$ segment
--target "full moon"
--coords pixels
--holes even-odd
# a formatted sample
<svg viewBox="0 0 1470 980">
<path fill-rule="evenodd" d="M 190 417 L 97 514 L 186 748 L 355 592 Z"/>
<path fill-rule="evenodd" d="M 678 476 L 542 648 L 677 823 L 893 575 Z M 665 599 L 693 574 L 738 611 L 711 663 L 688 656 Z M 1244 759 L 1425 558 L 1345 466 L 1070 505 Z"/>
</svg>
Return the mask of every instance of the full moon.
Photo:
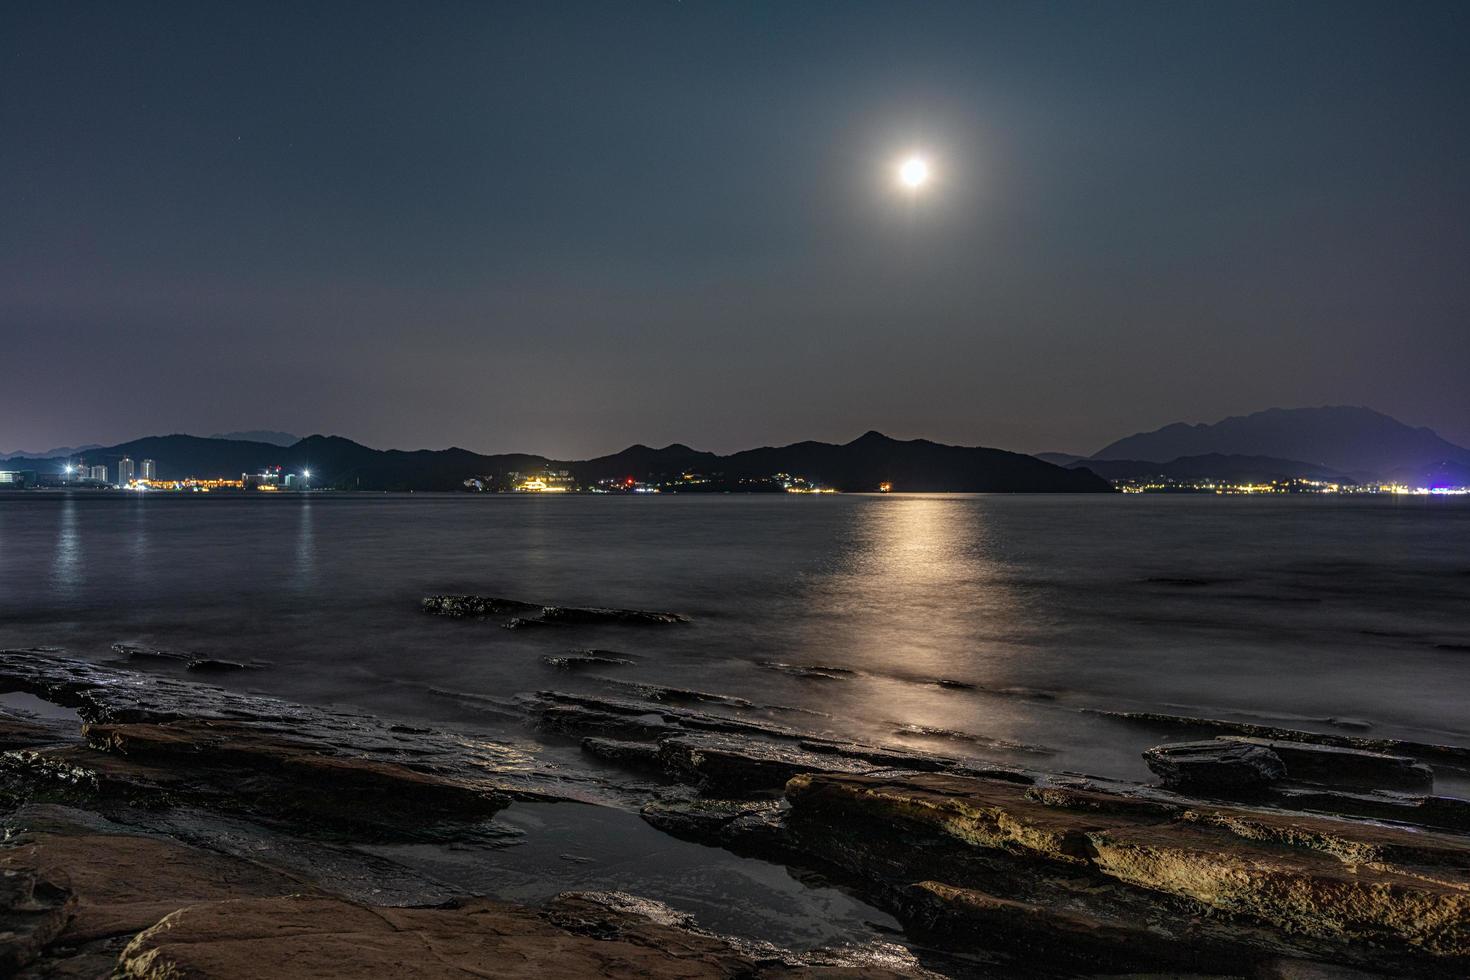
<svg viewBox="0 0 1470 980">
<path fill-rule="evenodd" d="M 902 161 L 898 168 L 898 179 L 901 185 L 910 190 L 917 190 L 926 184 L 930 178 L 930 168 L 928 163 L 924 158 L 917 156 L 911 156 Z"/>
</svg>

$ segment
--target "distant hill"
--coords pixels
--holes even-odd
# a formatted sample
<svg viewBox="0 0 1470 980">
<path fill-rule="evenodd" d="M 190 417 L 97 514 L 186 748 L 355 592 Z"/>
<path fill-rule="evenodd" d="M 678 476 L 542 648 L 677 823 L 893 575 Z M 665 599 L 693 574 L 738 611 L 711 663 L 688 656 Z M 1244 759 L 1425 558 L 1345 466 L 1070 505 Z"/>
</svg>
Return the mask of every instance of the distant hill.
<svg viewBox="0 0 1470 980">
<path fill-rule="evenodd" d="M 285 432 L 270 430 L 250 430 L 225 433 L 218 433 L 208 437 L 212 439 L 257 442 L 286 447 L 292 446 L 301 440 L 300 436 Z"/>
<path fill-rule="evenodd" d="M 72 447 L 56 447 L 45 451 L 33 452 L 18 450 L 0 454 L 0 460 L 10 460 L 14 458 L 50 458 L 74 456 L 100 447 L 94 444 Z"/>
<path fill-rule="evenodd" d="M 1070 453 L 1054 452 L 1043 452 L 1031 454 L 1037 458 L 1052 464 L 1062 466 L 1069 466 L 1080 461 L 1085 460 L 1085 457 Z"/>
<path fill-rule="evenodd" d="M 1086 492 L 1109 489 L 1108 483 L 1086 469 L 1068 470 L 1029 456 L 995 449 L 948 446 L 924 440 L 898 441 L 872 431 L 844 445 L 811 442 L 749 450 L 722 459 L 726 473 L 754 477 L 782 471 L 821 481 L 842 490 L 873 490 L 879 481 L 889 481 L 900 491 L 961 492 L 1023 492 L 1027 491 Z M 1077 480 L 1061 477 L 1061 473 L 1075 475 Z"/>
<path fill-rule="evenodd" d="M 1356 483 L 1352 476 L 1315 464 L 1271 457 L 1222 454 L 1208 454 L 1180 458 L 1162 463 L 1139 460 L 1091 460 L 1070 465 L 1086 467 L 1109 480 L 1140 480 L 1155 477 L 1163 477 L 1179 481 L 1216 480 L 1237 483 L 1261 483 L 1299 478 L 1338 483 Z"/>
<path fill-rule="evenodd" d="M 1160 462 L 1214 454 L 1300 460 L 1363 478 L 1423 481 L 1433 472 L 1452 474 L 1470 466 L 1470 451 L 1445 440 L 1428 428 L 1408 426 L 1384 414 L 1363 407 L 1333 406 L 1317 408 L 1271 409 L 1210 424 L 1175 423 L 1150 432 L 1136 434 L 1107 445 L 1089 458 L 1088 465 L 1097 460 L 1137 460 Z"/>
<path fill-rule="evenodd" d="M 377 490 L 455 490 L 469 477 L 551 468 L 568 470 L 580 481 L 671 476 L 692 470 L 733 481 L 765 478 L 782 471 L 846 491 L 870 491 L 889 481 L 899 492 L 1108 492 L 1112 487 L 1087 469 L 1065 469 L 1025 455 L 995 449 L 948 446 L 923 440 L 899 441 L 871 431 L 858 439 L 843 445 L 812 442 L 750 450 L 726 456 L 674 445 L 659 449 L 636 445 L 616 454 L 580 461 L 559 461 L 532 454 L 483 455 L 459 448 L 420 451 L 376 450 L 340 437 L 314 435 L 285 448 L 260 441 L 212 439 L 183 435 L 149 437 L 88 452 L 88 462 L 108 463 L 123 455 L 156 460 L 160 477 L 230 476 L 278 465 L 294 473 L 310 468 L 314 485 Z M 56 472 L 63 460 L 29 460 L 39 472 Z"/>
</svg>

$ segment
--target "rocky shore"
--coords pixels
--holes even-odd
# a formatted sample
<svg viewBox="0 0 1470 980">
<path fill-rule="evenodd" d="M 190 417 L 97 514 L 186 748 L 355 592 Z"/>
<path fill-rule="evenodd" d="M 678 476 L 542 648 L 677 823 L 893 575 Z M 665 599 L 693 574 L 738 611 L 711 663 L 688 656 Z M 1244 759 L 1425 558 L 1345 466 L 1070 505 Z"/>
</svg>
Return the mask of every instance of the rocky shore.
<svg viewBox="0 0 1470 980">
<path fill-rule="evenodd" d="M 0 650 L 0 693 L 19 692 L 74 711 L 75 719 L 13 707 L 0 714 L 0 975 L 31 978 L 316 976 L 1077 977 L 1133 975 L 1262 978 L 1470 975 L 1470 802 L 1434 793 L 1436 767 L 1455 764 L 1454 746 L 1422 754 L 1400 744 L 1361 744 L 1289 730 L 1209 731 L 1141 748 L 1158 781 L 1143 785 L 834 739 L 758 716 L 740 699 L 708 692 L 608 682 L 605 695 L 544 689 L 511 702 L 541 743 L 579 749 L 588 767 L 566 767 L 525 747 L 226 690 L 185 674 L 144 670 L 129 650 L 105 664 L 41 650 Z M 461 849 L 499 834 L 506 812 L 548 804 L 576 807 L 633 807 L 658 831 L 833 882 L 901 922 L 902 939 L 799 951 L 718 934 L 656 900 L 619 891 L 569 892 L 535 905 L 467 892 L 392 858 L 396 848 Z M 613 609 L 546 615 L 549 607 L 490 600 L 425 605 L 449 616 L 509 615 L 560 626 L 590 614 L 633 626 L 678 624 Z M 581 673 L 632 662 L 602 649 L 568 656 L 549 666 Z"/>
</svg>

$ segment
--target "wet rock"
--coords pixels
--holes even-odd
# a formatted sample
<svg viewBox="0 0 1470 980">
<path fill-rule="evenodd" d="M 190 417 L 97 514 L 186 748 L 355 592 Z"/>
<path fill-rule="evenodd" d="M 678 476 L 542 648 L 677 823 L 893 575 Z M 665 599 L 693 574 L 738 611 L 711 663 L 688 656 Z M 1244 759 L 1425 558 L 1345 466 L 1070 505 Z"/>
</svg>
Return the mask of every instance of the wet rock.
<svg viewBox="0 0 1470 980">
<path fill-rule="evenodd" d="M 591 737 L 582 739 L 581 747 L 584 752 L 602 760 L 625 768 L 662 771 L 658 745 L 644 741 L 626 741 L 606 738 Z"/>
<path fill-rule="evenodd" d="M 1264 747 L 1274 753 L 1286 766 L 1286 779 L 1291 781 L 1360 788 L 1427 792 L 1433 788 L 1433 772 L 1429 767 L 1409 757 L 1349 748 L 1240 736 L 1223 736 L 1220 740 Z"/>
<path fill-rule="evenodd" d="M 644 820 L 663 831 L 681 839 L 707 844 L 729 846 L 738 842 L 744 851 L 757 850 L 765 854 L 771 853 L 782 836 L 781 816 L 785 808 L 784 802 L 775 800 L 760 801 L 717 799 L 700 796 L 681 797 L 669 796 L 648 803 L 639 811 Z"/>
<path fill-rule="evenodd" d="M 495 615 L 523 614 L 503 624 L 510 628 L 538 625 L 668 625 L 688 623 L 688 617 L 676 613 L 630 609 L 545 605 L 498 597 L 470 595 L 435 595 L 422 598 L 421 607 L 426 613 L 457 618 L 472 617 L 480 618 Z"/>
<path fill-rule="evenodd" d="M 457 618 L 510 614 L 539 609 L 537 604 L 511 599 L 472 595 L 436 595 L 423 598 L 421 608 L 426 613 Z"/>
<path fill-rule="evenodd" d="M 0 773 L 16 778 L 28 785 L 49 788 L 76 802 L 89 800 L 134 802 L 148 806 L 162 806 L 185 796 L 200 798 L 211 795 L 210 790 L 186 773 L 153 767 L 139 762 L 114 756 L 83 746 L 60 746 L 37 749 L 9 751 L 0 756 Z"/>
<path fill-rule="evenodd" d="M 740 719 L 654 702 L 552 691 L 540 691 L 533 696 L 522 698 L 521 702 L 532 716 L 548 726 L 571 732 L 580 731 L 586 734 L 617 734 L 607 716 L 631 718 L 653 737 L 682 731 L 712 731 L 794 741 L 808 736 L 796 730 L 756 720 Z M 627 685 L 629 690 L 639 691 L 643 685 Z M 677 689 L 658 689 L 669 692 Z"/>
<path fill-rule="evenodd" d="M 610 737 L 622 740 L 650 740 L 678 733 L 683 729 L 665 722 L 653 712 L 634 714 L 597 710 L 573 704 L 550 704 L 536 711 L 536 720 L 542 728 L 571 735 L 589 735 Z"/>
<path fill-rule="evenodd" d="M 194 659 L 194 655 L 189 653 L 149 648 L 138 645 L 118 642 L 111 645 L 112 651 L 131 660 L 148 661 L 162 661 L 178 663 L 186 663 Z"/>
<path fill-rule="evenodd" d="M 945 771 L 957 768 L 960 764 L 955 760 L 922 752 L 821 739 L 808 738 L 800 740 L 797 744 L 803 751 L 824 756 L 834 756 L 854 762 L 866 763 L 869 768 L 887 768 L 922 771 Z M 852 767 L 838 767 L 835 771 L 861 771 Z"/>
<path fill-rule="evenodd" d="M 759 960 L 724 939 L 689 928 L 687 919 L 660 905 L 613 893 L 563 896 L 541 911 L 487 900 L 467 901 L 437 908 L 369 908 L 330 898 L 288 897 L 199 904 L 182 909 L 135 937 L 118 960 L 118 976 L 130 980 L 161 980 L 178 977 L 328 976 L 377 980 L 386 975 L 410 975 L 428 980 L 468 980 L 488 976 L 541 980 L 558 977 L 645 977 L 651 980 L 746 977 L 757 978 L 809 962 L 816 956 L 761 948 Z M 918 966 L 894 953 L 897 969 L 870 963 L 827 966 L 827 975 L 880 978 L 918 975 Z"/>
<path fill-rule="evenodd" d="M 558 670 L 577 671 L 587 669 L 634 665 L 636 661 L 628 656 L 611 651 L 599 650 L 588 650 L 575 654 L 556 657 L 551 656 L 543 657 L 543 663 Z"/>
<path fill-rule="evenodd" d="M 257 895 L 278 895 L 314 891 L 313 886 L 290 875 L 165 839 L 127 832 L 98 832 L 97 818 L 83 813 L 69 824 L 60 808 L 53 808 L 49 824 L 60 833 L 24 830 L 0 850 L 0 971 L 7 975 L 40 957 L 47 946 L 81 947 L 107 937 L 130 936 L 189 903 Z M 59 967 L 46 975 L 68 975 Z"/>
<path fill-rule="evenodd" d="M 192 778 L 228 784 L 242 801 L 257 802 L 276 810 L 307 811 L 352 819 L 370 815 L 375 823 L 389 814 L 471 818 L 490 816 L 509 803 L 509 797 L 453 778 L 417 771 L 399 763 L 357 756 L 322 754 L 313 746 L 266 734 L 240 724 L 224 721 L 203 720 L 128 724 L 88 723 L 83 729 L 88 743 L 94 748 L 160 767 L 186 767 Z"/>
<path fill-rule="evenodd" d="M 266 664 L 254 661 L 247 663 L 198 655 L 194 653 L 147 648 L 132 644 L 114 643 L 111 650 L 134 661 L 150 661 L 181 665 L 187 670 L 200 673 L 221 673 L 245 670 L 261 669 Z"/>
<path fill-rule="evenodd" d="M 1436 975 L 1456 975 L 1470 964 L 1470 839 L 1254 807 L 1222 807 L 1199 803 L 1182 811 L 1144 794 L 1137 799 L 1063 786 L 1064 793 L 938 773 L 901 776 L 819 774 L 795 777 L 786 788 L 792 808 L 785 821 L 794 846 L 880 886 L 871 892 L 903 914 L 905 905 L 892 897 L 899 883 L 939 882 L 947 913 L 963 917 L 964 907 L 993 922 L 1062 915 L 1052 930 L 1057 944 L 1128 943 L 1096 922 L 1148 927 L 1198 948 L 1218 947 L 1213 965 L 1249 966 L 1263 956 L 1283 956 Z M 983 892 L 978 903 L 955 889 Z"/>
<path fill-rule="evenodd" d="M 47 719 L 21 717 L 6 713 L 0 713 L 0 750 L 31 748 L 35 746 L 61 741 L 76 740 L 75 726 L 69 726 Z"/>
<path fill-rule="evenodd" d="M 610 608 L 545 606 L 541 612 L 540 619 L 545 622 L 575 625 L 610 624 L 637 625 L 670 625 L 690 622 L 688 617 L 676 613 Z"/>
<path fill-rule="evenodd" d="M 734 696 L 689 689 L 671 687 L 643 682 L 606 678 L 596 678 L 609 687 L 627 691 L 642 699 L 662 704 L 689 705 L 714 704 L 748 710 L 756 707 L 750 700 Z"/>
<path fill-rule="evenodd" d="M 894 735 L 907 738 L 953 741 L 1005 751 L 1041 755 L 1055 754 L 1055 750 L 1043 746 L 1024 743 L 974 733 L 901 722 L 890 722 L 894 727 Z"/>
<path fill-rule="evenodd" d="M 800 773 L 823 772 L 868 772 L 872 766 L 857 760 L 809 752 L 802 749 L 715 734 L 690 734 L 665 738 L 659 743 L 658 757 L 669 776 L 717 796 L 744 796 L 779 792 L 792 777 Z"/>
<path fill-rule="evenodd" d="M 1459 831 L 1470 831 L 1470 800 L 1454 797 L 1433 795 L 1423 796 L 1391 792 L 1347 792 L 1317 787 L 1288 785 L 1274 787 L 1269 796 L 1271 802 L 1294 809 L 1314 811 L 1346 816 L 1395 821 L 1428 827 Z"/>
<path fill-rule="evenodd" d="M 183 678 L 144 673 L 33 650 L 0 650 L 0 690 L 20 690 L 76 710 L 84 722 L 101 726 L 187 724 L 203 739 L 198 748 L 175 755 L 166 766 L 186 772 L 195 762 L 203 766 L 223 764 L 228 742 L 243 747 L 279 742 L 292 747 L 299 759 L 313 754 L 330 761 L 320 763 L 324 772 L 351 767 L 348 760 L 397 765 L 424 775 L 436 775 L 490 792 L 529 798 L 555 797 L 572 790 L 566 778 L 546 773 L 521 747 L 482 738 L 468 739 L 451 733 L 414 729 L 353 711 L 331 710 L 227 690 Z M 214 759 L 206 758 L 203 747 L 218 751 Z M 180 729 L 172 734 L 187 742 L 189 735 Z"/>
<path fill-rule="evenodd" d="M 1439 760 L 1463 766 L 1470 760 L 1470 747 L 1381 738 L 1314 732 L 1250 723 L 1148 712 L 1082 708 L 1082 712 L 1162 730 L 1239 735 L 1257 738 L 1324 745 L 1409 756 L 1420 759 Z M 1325 723 L 1334 724 L 1329 718 Z"/>
<path fill-rule="evenodd" d="M 502 623 L 502 628 L 509 630 L 518 630 L 542 628 L 548 628 L 556 625 L 538 617 L 514 617 Z"/>
<path fill-rule="evenodd" d="M 75 913 L 77 900 L 65 876 L 55 874 L 52 870 L 33 866 L 20 857 L 0 850 L 0 975 L 11 976 L 38 957 L 43 949 L 59 937 Z"/>
<path fill-rule="evenodd" d="M 849 669 L 824 665 L 813 665 L 793 664 L 774 661 L 757 661 L 756 665 L 763 669 L 770 670 L 807 680 L 846 680 L 856 676 L 856 672 Z"/>
<path fill-rule="evenodd" d="M 224 673 L 255 669 L 259 669 L 259 665 L 250 664 L 214 658 L 202 658 L 189 661 L 186 665 L 187 670 L 200 673 Z"/>
<path fill-rule="evenodd" d="M 1258 793 L 1286 776 L 1287 770 L 1280 757 L 1265 746 L 1247 743 L 1214 740 L 1160 745 L 1143 752 L 1145 762 L 1168 788 L 1179 791 L 1229 796 Z"/>
<path fill-rule="evenodd" d="M 1470 957 L 1470 894 L 1463 873 L 1443 876 L 1452 880 L 1434 880 L 1396 869 L 1345 865 L 1334 856 L 1305 849 L 1242 845 L 1239 838 L 1224 840 L 1218 832 L 1182 822 L 1168 825 L 1119 827 L 1089 832 L 1093 867 L 1121 881 L 1187 899 L 1226 913 L 1247 915 L 1280 931 L 1329 941 L 1386 945 L 1453 958 Z"/>
<path fill-rule="evenodd" d="M 975 887 L 958 887 L 934 880 L 912 884 L 902 897 L 905 921 L 923 935 L 963 942 L 969 937 L 984 936 L 987 948 L 1004 951 L 1014 961 L 1093 972 L 1105 968 L 1133 972 L 1141 966 L 1195 968 L 1207 965 L 1209 954 L 1188 943 L 1180 943 L 1178 934 L 1154 928 L 1148 922 L 1102 913 L 997 896 Z"/>
</svg>

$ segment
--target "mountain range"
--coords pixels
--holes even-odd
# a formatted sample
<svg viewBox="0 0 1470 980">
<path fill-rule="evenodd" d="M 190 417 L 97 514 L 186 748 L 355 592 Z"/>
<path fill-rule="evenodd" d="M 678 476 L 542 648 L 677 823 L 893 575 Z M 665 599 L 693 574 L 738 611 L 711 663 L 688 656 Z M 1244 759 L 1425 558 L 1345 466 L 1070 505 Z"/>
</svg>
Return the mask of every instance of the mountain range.
<svg viewBox="0 0 1470 980">
<path fill-rule="evenodd" d="M 1113 480 L 1159 475 L 1183 480 L 1206 477 L 1239 481 L 1300 477 L 1336 482 L 1391 482 L 1422 486 L 1470 484 L 1470 450 L 1451 443 L 1427 428 L 1410 426 L 1368 407 L 1326 406 L 1313 408 L 1275 408 L 1210 423 L 1176 423 L 1116 440 L 1089 456 L 1044 452 L 1037 457 L 1062 466 L 1085 467 Z"/>
<path fill-rule="evenodd" d="M 278 465 L 288 472 L 311 471 L 313 485 L 366 490 L 457 490 L 469 477 L 565 469 L 583 485 L 603 480 L 673 478 L 690 471 L 719 476 L 716 486 L 739 488 L 741 481 L 769 481 L 773 474 L 786 473 L 844 491 L 876 490 L 885 481 L 901 492 L 1108 492 L 1112 485 L 1087 470 L 1062 468 L 1026 455 L 991 448 L 948 446 L 924 440 L 899 441 L 872 431 L 855 440 L 839 445 L 811 441 L 721 455 L 677 444 L 658 449 L 637 444 L 616 454 L 578 461 L 562 461 L 531 454 L 483 455 L 459 448 L 411 451 L 373 449 L 341 437 L 313 435 L 286 448 L 263 441 L 215 439 L 184 435 L 154 436 L 90 451 L 86 461 L 109 464 L 122 456 L 156 460 L 160 479 L 194 476 L 231 476 Z M 24 460 L 40 473 L 56 473 L 66 459 Z"/>
<path fill-rule="evenodd" d="M 567 470 L 582 484 L 607 479 L 666 477 L 692 471 L 721 477 L 708 486 L 732 487 L 783 472 L 846 490 L 870 490 L 883 481 L 911 491 L 1080 491 L 1106 489 L 1102 481 L 1164 476 L 1180 480 L 1213 479 L 1256 482 L 1300 477 L 1335 482 L 1399 482 L 1417 486 L 1470 485 L 1470 451 L 1447 441 L 1428 428 L 1409 426 L 1370 408 L 1328 405 L 1320 408 L 1271 409 L 1206 424 L 1175 423 L 1119 439 L 1086 457 L 1051 452 L 1030 456 L 990 448 L 949 446 L 924 440 L 897 441 L 874 431 L 843 445 L 810 441 L 721 455 L 676 444 L 657 449 L 640 445 L 594 459 L 565 461 L 528 453 L 487 455 L 460 448 L 410 451 L 373 449 L 342 437 L 316 435 L 301 439 L 284 432 L 250 431 L 206 438 L 186 435 L 155 436 L 107 447 L 88 446 L 52 451 L 44 456 L 7 458 L 7 467 L 55 473 L 69 456 L 107 464 L 121 456 L 157 460 L 160 477 L 232 475 L 278 464 L 289 471 L 311 468 L 315 485 L 384 490 L 442 490 L 459 488 L 466 478 L 546 469 Z"/>
<path fill-rule="evenodd" d="M 1383 479 L 1412 475 L 1442 467 L 1470 467 L 1470 450 L 1452 444 L 1427 428 L 1410 426 L 1366 407 L 1330 406 L 1318 408 L 1270 409 L 1209 424 L 1174 423 L 1150 432 L 1140 433 L 1115 441 L 1094 453 L 1088 460 L 1144 460 L 1158 462 L 1208 454 L 1264 456 L 1302 461 L 1346 473 Z"/>
</svg>

